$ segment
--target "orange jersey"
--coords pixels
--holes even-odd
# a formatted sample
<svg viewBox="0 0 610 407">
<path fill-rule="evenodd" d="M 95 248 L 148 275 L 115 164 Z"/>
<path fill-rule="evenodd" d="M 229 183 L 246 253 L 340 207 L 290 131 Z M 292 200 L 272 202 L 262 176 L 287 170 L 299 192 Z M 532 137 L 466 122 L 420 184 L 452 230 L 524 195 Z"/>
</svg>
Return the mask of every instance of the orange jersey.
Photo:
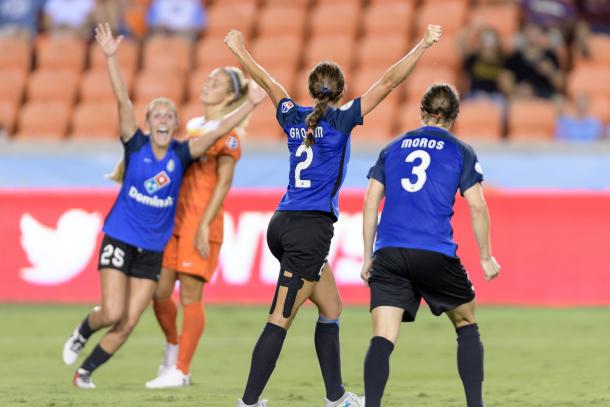
<svg viewBox="0 0 610 407">
<path fill-rule="evenodd" d="M 219 139 L 200 159 L 196 161 L 188 168 L 182 181 L 176 213 L 174 234 L 189 239 L 194 239 L 202 217 L 217 183 L 217 165 L 219 156 L 226 155 L 233 157 L 237 161 L 241 156 L 241 143 L 239 137 L 234 130 Z M 186 128 L 189 137 L 199 136 L 210 130 L 218 123 L 214 121 L 206 122 L 203 117 L 197 117 L 188 122 Z M 221 206 L 210 226 L 210 242 L 223 243 L 223 220 L 224 212 Z"/>
</svg>

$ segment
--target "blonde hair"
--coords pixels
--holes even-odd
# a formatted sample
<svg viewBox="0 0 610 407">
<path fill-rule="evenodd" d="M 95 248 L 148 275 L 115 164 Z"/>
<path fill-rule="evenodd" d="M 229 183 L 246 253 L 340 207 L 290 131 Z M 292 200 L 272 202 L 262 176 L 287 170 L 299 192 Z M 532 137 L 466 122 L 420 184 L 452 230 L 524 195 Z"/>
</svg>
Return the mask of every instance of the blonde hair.
<svg viewBox="0 0 610 407">
<path fill-rule="evenodd" d="M 233 100 L 223 109 L 222 113 L 225 115 L 233 111 L 246 101 L 248 94 L 249 86 L 249 82 L 246 78 L 242 70 L 233 66 L 227 66 L 220 68 L 229 78 L 229 87 L 228 92 L 232 93 L 234 96 Z M 245 134 L 245 128 L 249 121 L 251 115 L 249 114 L 234 128 L 242 138 Z"/>
<path fill-rule="evenodd" d="M 173 112 L 178 123 L 178 116 L 177 109 L 175 103 L 171 100 L 167 98 L 163 97 L 159 97 L 152 100 L 148 103 L 145 117 L 147 122 L 149 119 L 151 114 L 157 106 L 164 106 Z M 124 179 L 125 173 L 125 165 L 123 160 L 121 159 L 115 166 L 113 170 L 110 174 L 106 174 L 105 177 L 106 178 L 117 183 L 122 183 Z"/>
</svg>

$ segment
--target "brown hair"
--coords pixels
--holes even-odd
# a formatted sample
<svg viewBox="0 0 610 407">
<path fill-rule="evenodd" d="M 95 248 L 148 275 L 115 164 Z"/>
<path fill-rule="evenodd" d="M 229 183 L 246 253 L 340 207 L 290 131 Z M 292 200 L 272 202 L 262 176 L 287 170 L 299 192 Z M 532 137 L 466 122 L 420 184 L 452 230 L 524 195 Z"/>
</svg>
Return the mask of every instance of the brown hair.
<svg viewBox="0 0 610 407">
<path fill-rule="evenodd" d="M 308 147 L 315 143 L 314 129 L 326 111 L 329 104 L 338 102 L 344 96 L 344 87 L 345 83 L 343 73 L 341 69 L 335 62 L 324 61 L 317 64 L 312 70 L 309 75 L 308 82 L 309 93 L 316 101 L 313 111 L 307 116 L 306 121 L 308 129 L 305 144 Z"/>
<path fill-rule="evenodd" d="M 430 86 L 426 91 L 421 100 L 420 108 L 422 120 L 426 122 L 434 120 L 435 124 L 440 124 L 449 125 L 456 119 L 459 113 L 459 95 L 457 91 L 452 85 L 442 82 L 437 82 Z"/>
</svg>

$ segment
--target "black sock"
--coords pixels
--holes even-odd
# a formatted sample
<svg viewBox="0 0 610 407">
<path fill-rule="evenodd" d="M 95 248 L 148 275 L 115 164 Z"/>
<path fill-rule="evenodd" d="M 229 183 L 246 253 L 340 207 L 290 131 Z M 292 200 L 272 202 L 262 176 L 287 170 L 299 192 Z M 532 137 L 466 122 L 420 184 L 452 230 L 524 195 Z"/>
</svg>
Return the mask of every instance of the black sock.
<svg viewBox="0 0 610 407">
<path fill-rule="evenodd" d="M 384 337 L 376 336 L 371 339 L 369 348 L 365 358 L 364 373 L 364 380 L 366 403 L 366 407 L 380 407 L 385 386 L 389 376 L 389 359 L 395 345 Z"/>
<path fill-rule="evenodd" d="M 80 335 L 86 339 L 88 339 L 95 331 L 90 327 L 89 322 L 89 313 L 82 322 L 80 326 L 79 327 L 79 331 Z"/>
<path fill-rule="evenodd" d="M 101 348 L 100 344 L 98 344 L 87 358 L 82 364 L 80 368 L 92 373 L 99 367 L 107 361 L 113 354 L 108 353 Z"/>
<path fill-rule="evenodd" d="M 250 370 L 246 387 L 242 399 L 243 402 L 250 405 L 258 402 L 258 399 L 267 383 L 274 369 L 282 347 L 286 334 L 286 329 L 271 323 L 267 323 L 253 350 Z"/>
<path fill-rule="evenodd" d="M 338 320 L 332 320 L 321 319 L 326 322 L 319 322 L 316 324 L 315 337 L 315 347 L 321 370 L 326 390 L 326 398 L 330 401 L 336 401 L 344 395 L 345 391 L 342 381 L 340 358 L 339 327 Z"/>
<path fill-rule="evenodd" d="M 483 345 L 480 340 L 479 330 L 477 324 L 472 324 L 461 327 L 456 330 L 458 347 L 457 350 L 457 357 L 458 371 L 464 387 L 468 407 L 483 407 L 482 391 L 483 371 Z"/>
</svg>

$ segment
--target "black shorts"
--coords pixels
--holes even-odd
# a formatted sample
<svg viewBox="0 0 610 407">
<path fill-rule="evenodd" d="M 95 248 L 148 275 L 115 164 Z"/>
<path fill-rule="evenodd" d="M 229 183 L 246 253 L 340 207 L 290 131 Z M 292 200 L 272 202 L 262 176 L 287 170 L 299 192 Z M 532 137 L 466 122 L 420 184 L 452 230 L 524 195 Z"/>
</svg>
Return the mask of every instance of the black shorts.
<svg viewBox="0 0 610 407">
<path fill-rule="evenodd" d="M 268 246 L 273 255 L 280 261 L 281 270 L 291 272 L 309 281 L 318 281 L 323 267 L 327 260 L 331 242 L 334 232 L 333 219 L 330 214 L 316 211 L 276 211 L 270 221 L 267 232 L 267 240 Z"/>
<path fill-rule="evenodd" d="M 392 306 L 404 309 L 403 322 L 409 322 L 415 319 L 422 296 L 429 306 L 433 314 L 438 315 L 473 300 L 475 296 L 473 288 L 466 271 L 457 257 L 450 257 L 438 252 L 423 250 L 387 247 L 380 249 L 375 253 L 370 274 L 369 283 L 371 290 L 371 309 L 380 306 Z"/>
<path fill-rule="evenodd" d="M 149 279 L 155 281 L 159 281 L 161 270 L 163 256 L 163 252 L 159 252 L 142 249 L 105 235 L 101 246 L 98 266 L 98 270 L 109 268 L 118 270 L 130 277 Z"/>
</svg>

